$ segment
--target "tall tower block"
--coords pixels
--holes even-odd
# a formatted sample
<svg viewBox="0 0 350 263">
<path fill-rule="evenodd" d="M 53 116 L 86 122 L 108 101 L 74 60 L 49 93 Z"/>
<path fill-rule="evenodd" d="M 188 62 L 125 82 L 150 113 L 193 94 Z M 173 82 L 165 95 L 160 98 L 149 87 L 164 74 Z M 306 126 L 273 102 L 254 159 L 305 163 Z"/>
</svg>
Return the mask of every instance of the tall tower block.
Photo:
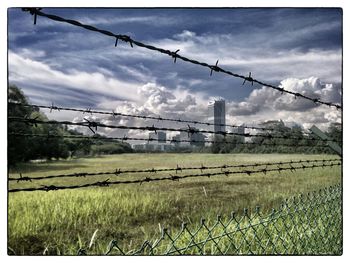
<svg viewBox="0 0 350 263">
<path fill-rule="evenodd" d="M 225 116 L 225 100 L 221 99 L 220 100 L 216 100 L 212 102 L 209 103 L 210 114 L 211 113 L 212 113 L 214 117 L 214 132 L 225 132 L 226 130 L 226 126 L 225 128 L 226 123 Z"/>
</svg>

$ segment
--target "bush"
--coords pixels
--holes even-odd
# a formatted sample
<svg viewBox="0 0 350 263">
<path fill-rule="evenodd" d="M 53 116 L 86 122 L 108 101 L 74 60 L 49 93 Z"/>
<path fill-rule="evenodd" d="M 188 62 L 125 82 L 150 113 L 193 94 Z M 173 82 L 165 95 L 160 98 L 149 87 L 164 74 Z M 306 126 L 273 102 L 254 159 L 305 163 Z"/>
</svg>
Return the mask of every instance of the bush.
<svg viewBox="0 0 350 263">
<path fill-rule="evenodd" d="M 91 148 L 91 152 L 93 155 L 114 154 L 128 153 L 133 152 L 133 151 L 129 144 L 124 144 L 118 143 L 120 144 L 112 143 L 106 143 L 108 144 L 97 145 L 93 145 Z"/>
</svg>

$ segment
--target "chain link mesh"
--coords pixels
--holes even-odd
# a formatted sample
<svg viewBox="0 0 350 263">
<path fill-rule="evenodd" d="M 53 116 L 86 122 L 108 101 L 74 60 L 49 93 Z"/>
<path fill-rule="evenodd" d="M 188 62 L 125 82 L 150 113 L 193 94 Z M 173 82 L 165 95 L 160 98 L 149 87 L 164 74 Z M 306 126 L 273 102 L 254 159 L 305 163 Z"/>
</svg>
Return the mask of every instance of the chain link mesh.
<svg viewBox="0 0 350 263">
<path fill-rule="evenodd" d="M 277 209 L 273 209 L 271 213 L 263 215 L 258 206 L 255 211 L 250 212 L 246 208 L 241 216 L 233 212 L 229 218 L 218 216 L 212 225 L 202 219 L 197 226 L 190 227 L 187 223 L 183 223 L 181 228 L 178 232 L 163 228 L 161 236 L 153 241 L 146 240 L 139 248 L 127 251 L 116 240 L 112 240 L 107 248 L 106 255 L 342 255 L 342 188 L 340 184 L 294 197 L 284 200 Z M 89 255 L 87 251 L 81 248 L 77 254 L 81 255 Z"/>
</svg>

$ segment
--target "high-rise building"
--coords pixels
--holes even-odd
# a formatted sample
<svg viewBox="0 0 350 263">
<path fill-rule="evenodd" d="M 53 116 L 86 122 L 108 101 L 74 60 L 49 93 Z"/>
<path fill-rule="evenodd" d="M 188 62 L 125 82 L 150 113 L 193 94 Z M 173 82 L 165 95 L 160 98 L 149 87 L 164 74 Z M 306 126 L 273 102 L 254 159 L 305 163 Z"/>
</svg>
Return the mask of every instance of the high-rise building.
<svg viewBox="0 0 350 263">
<path fill-rule="evenodd" d="M 199 132 L 198 129 L 196 129 L 198 132 L 197 132 L 193 134 L 191 134 L 190 139 L 191 140 L 190 144 L 194 146 L 200 147 L 204 147 L 205 146 L 205 142 L 206 136 L 202 134 L 204 133 Z"/>
<path fill-rule="evenodd" d="M 166 143 L 166 133 L 164 132 L 159 131 L 158 133 L 157 131 L 158 135 L 158 142 L 161 143 Z"/>
<path fill-rule="evenodd" d="M 176 146 L 179 146 L 180 144 L 180 139 L 181 141 L 180 134 L 176 134 L 178 135 L 173 136 L 171 142 L 173 144 Z"/>
<path fill-rule="evenodd" d="M 156 133 L 154 132 L 150 132 L 149 135 L 149 140 L 152 141 L 157 141 L 158 139 L 158 137 Z"/>
<path fill-rule="evenodd" d="M 192 127 L 188 127 L 195 132 L 191 133 L 189 133 L 184 131 L 180 132 L 179 137 L 180 140 L 183 141 L 187 141 L 185 142 L 181 142 L 181 145 L 186 146 L 192 146 L 203 147 L 205 146 L 205 142 L 206 136 L 201 133 L 198 128 Z M 185 128 L 182 129 L 186 129 L 186 126 Z"/>
<path fill-rule="evenodd" d="M 152 141 L 157 141 L 159 143 L 166 143 L 166 133 L 161 131 L 160 131 L 156 133 L 154 132 L 150 132 L 149 135 L 149 140 Z"/>
<path fill-rule="evenodd" d="M 210 115 L 213 115 L 214 117 L 214 132 L 225 132 L 226 130 L 226 126 L 225 128 L 226 123 L 225 116 L 225 100 L 221 99 L 220 100 L 216 100 L 212 102 L 209 103 Z"/>
</svg>

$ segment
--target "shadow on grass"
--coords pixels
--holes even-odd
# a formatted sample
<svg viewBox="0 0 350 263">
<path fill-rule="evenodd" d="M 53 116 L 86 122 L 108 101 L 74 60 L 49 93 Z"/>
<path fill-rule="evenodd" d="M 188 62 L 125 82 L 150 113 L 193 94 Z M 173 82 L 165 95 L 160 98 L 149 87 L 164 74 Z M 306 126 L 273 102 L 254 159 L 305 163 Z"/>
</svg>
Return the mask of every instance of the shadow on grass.
<svg viewBox="0 0 350 263">
<path fill-rule="evenodd" d="M 89 166 L 87 165 L 78 164 L 74 163 L 68 164 L 63 164 L 57 163 L 54 161 L 50 162 L 47 162 L 39 164 L 28 163 L 26 164 L 20 164 L 14 167 L 9 167 L 9 173 L 20 173 L 41 172 L 48 172 L 55 171 L 70 170 L 74 168 L 84 168 Z"/>
</svg>

